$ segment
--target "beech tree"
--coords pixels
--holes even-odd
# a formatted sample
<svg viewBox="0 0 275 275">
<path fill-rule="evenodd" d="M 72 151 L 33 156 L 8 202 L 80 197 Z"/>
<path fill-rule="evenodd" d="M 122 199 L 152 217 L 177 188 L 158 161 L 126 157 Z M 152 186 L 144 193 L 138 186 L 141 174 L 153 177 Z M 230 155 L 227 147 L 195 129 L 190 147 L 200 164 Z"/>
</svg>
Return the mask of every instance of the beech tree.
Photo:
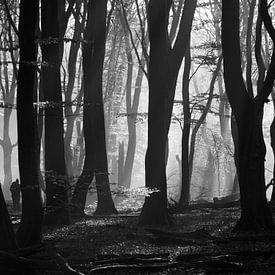
<svg viewBox="0 0 275 275">
<path fill-rule="evenodd" d="M 17 106 L 18 156 L 20 177 L 22 197 L 22 219 L 16 236 L 19 246 L 24 247 L 40 244 L 41 240 L 42 212 L 42 205 L 38 174 L 39 166 L 37 159 L 38 142 L 37 137 L 37 131 L 36 110 L 33 105 L 34 100 L 33 96 L 35 93 L 34 89 L 35 85 L 37 58 L 36 29 L 38 21 L 39 7 L 38 1 L 32 0 L 21 0 L 20 5 L 19 30 L 20 62 L 19 67 L 17 89 Z"/>
<path fill-rule="evenodd" d="M 264 165 L 266 150 L 263 135 L 262 124 L 264 104 L 273 88 L 275 73 L 275 54 L 273 50 L 270 64 L 261 86 L 259 88 L 255 97 L 249 93 L 246 87 L 242 76 L 239 25 L 239 0 L 222 0 L 222 46 L 224 61 L 224 79 L 226 91 L 236 123 L 238 134 L 238 143 L 235 149 L 235 153 L 238 159 L 238 175 L 241 199 L 241 216 L 234 229 L 238 231 L 263 230 L 272 230 L 274 227 L 270 210 L 267 203 L 265 186 Z M 269 13 L 266 0 L 260 0 L 259 9 L 262 20 L 274 44 L 275 41 L 275 33 Z"/>
<path fill-rule="evenodd" d="M 172 111 L 176 84 L 178 72 L 184 55 L 189 45 L 190 34 L 197 1 L 189 0 L 185 1 L 178 32 L 173 48 L 170 41 L 168 32 L 169 12 L 171 7 L 172 1 L 160 0 L 150 0 L 148 4 L 148 25 L 150 45 L 149 74 L 149 99 L 148 122 L 148 143 L 145 161 L 146 187 L 150 189 L 157 189 L 157 192 L 153 192 L 149 197 L 146 197 L 139 220 L 140 224 L 168 224 L 171 222 L 167 207 L 167 193 L 166 168 L 166 146 Z"/>
<path fill-rule="evenodd" d="M 140 8 L 136 0 L 136 5 L 130 4 L 125 5 L 121 0 L 121 7 L 122 11 L 118 10 L 121 24 L 123 30 L 125 49 L 127 60 L 126 96 L 127 125 L 128 129 L 128 138 L 126 154 L 124 154 L 124 141 L 120 145 L 119 161 L 120 165 L 119 174 L 121 174 L 119 178 L 118 185 L 123 187 L 130 188 L 131 184 L 132 174 L 133 167 L 136 149 L 136 117 L 139 105 L 139 101 L 141 92 L 141 86 L 145 71 L 145 76 L 147 76 L 145 67 L 148 62 L 148 55 L 147 51 L 148 45 L 148 36 L 145 27 L 145 18 L 142 18 L 141 14 L 144 8 L 142 4 Z M 133 32 L 130 27 L 130 22 L 133 17 L 138 17 L 139 23 L 140 33 L 136 32 L 136 37 L 133 37 Z M 139 66 L 136 77 L 135 82 L 133 80 L 134 64 L 134 57 L 132 53 L 134 50 L 137 57 Z M 137 48 L 140 45 L 142 52 L 139 56 Z M 140 42 L 137 46 L 134 40 L 139 40 Z M 129 13 L 134 13 L 131 17 L 126 15 Z M 134 90 L 132 87 L 133 81 L 134 83 Z"/>
<path fill-rule="evenodd" d="M 59 6 L 57 0 L 51 1 L 41 0 L 41 16 L 42 38 L 41 48 L 42 52 L 42 58 L 46 65 L 42 67 L 42 73 L 41 77 L 44 100 L 49 103 L 45 110 L 45 167 L 46 189 L 46 198 L 47 212 L 45 218 L 45 222 L 49 224 L 69 224 L 69 213 L 65 206 L 68 202 L 67 189 L 66 170 L 64 150 L 63 108 L 62 103 L 62 98 L 60 74 L 60 68 L 61 60 L 60 51 L 61 47 L 59 25 Z"/>
<path fill-rule="evenodd" d="M 71 39 L 75 42 L 71 42 L 66 69 L 64 69 L 64 78 L 67 78 L 67 85 L 64 84 L 64 88 L 65 102 L 74 102 L 77 104 L 67 104 L 65 107 L 66 129 L 64 137 L 65 155 L 66 164 L 67 176 L 75 178 L 78 174 L 77 155 L 75 151 L 72 147 L 72 139 L 76 124 L 76 121 L 79 115 L 82 105 L 81 103 L 83 99 L 82 70 L 81 71 L 82 65 L 80 60 L 81 58 L 80 50 L 81 43 L 80 41 L 83 36 L 83 32 L 85 24 L 87 8 L 85 4 L 83 11 L 81 14 L 82 2 L 77 0 L 75 6 L 74 25 L 73 38 Z M 75 90 L 79 90 L 78 91 L 77 95 L 74 95 Z"/>
<path fill-rule="evenodd" d="M 83 213 L 85 206 L 87 191 L 94 177 L 96 178 L 97 197 L 97 205 L 96 214 L 112 214 L 116 213 L 110 190 L 108 174 L 108 168 L 106 147 L 105 128 L 102 91 L 102 80 L 103 66 L 105 51 L 106 24 L 107 8 L 107 0 L 90 0 L 88 4 L 88 16 L 84 36 L 84 40 L 89 42 L 83 43 L 83 65 L 84 103 L 83 126 L 85 145 L 85 157 L 83 171 L 76 185 L 73 196 L 72 201 L 78 208 L 77 212 Z"/>
<path fill-rule="evenodd" d="M 17 79 L 18 71 L 16 64 L 18 61 L 19 56 L 18 41 L 18 37 L 17 35 L 18 29 L 14 30 L 12 26 L 18 19 L 18 15 L 10 15 L 15 13 L 18 9 L 18 2 L 14 1 L 5 8 L 3 2 L 1 5 L 1 18 L 0 23 L 2 27 L 2 31 L 0 37 L 1 41 L 0 43 L 1 55 L 1 59 L 6 63 L 10 58 L 13 62 L 12 67 L 10 64 L 6 64 L 0 68 L 0 78 L 1 96 L 4 103 L 3 116 L 4 120 L 3 127 L 3 137 L 0 141 L 0 146 L 2 147 L 4 160 L 3 162 L 4 174 L 3 191 L 5 195 L 9 192 L 9 188 L 13 178 L 12 173 L 12 157 L 13 151 L 17 145 L 17 142 L 13 143 L 10 135 L 11 117 L 13 109 L 13 105 L 15 100 L 16 88 L 16 83 Z"/>
</svg>

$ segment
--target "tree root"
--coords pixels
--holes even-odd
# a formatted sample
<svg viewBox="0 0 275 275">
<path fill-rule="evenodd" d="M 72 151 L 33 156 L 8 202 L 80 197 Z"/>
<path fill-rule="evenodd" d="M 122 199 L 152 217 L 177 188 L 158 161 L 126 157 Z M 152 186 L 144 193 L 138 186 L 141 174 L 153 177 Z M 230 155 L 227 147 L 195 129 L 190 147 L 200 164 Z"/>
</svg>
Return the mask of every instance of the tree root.
<svg viewBox="0 0 275 275">
<path fill-rule="evenodd" d="M 158 229 L 148 228 L 145 230 L 149 232 L 154 236 L 155 241 L 162 243 L 168 243 L 185 244 L 204 243 L 207 241 L 212 241 L 223 240 L 222 238 L 218 238 L 211 235 L 205 230 L 203 229 L 196 230 L 191 232 L 179 232 L 163 231 Z"/>
<path fill-rule="evenodd" d="M 0 251 L 0 274 L 20 274 L 24 270 L 25 274 L 38 274 L 42 271 L 56 271 L 58 270 L 62 272 L 62 274 L 75 275 L 83 275 L 83 273 L 77 271 L 72 268 L 68 263 L 60 254 L 56 252 L 54 248 L 48 244 L 42 244 L 40 245 L 16 250 L 12 252 Z M 45 257 L 45 255 L 33 257 L 34 254 L 40 253 L 41 252 L 47 252 L 49 257 Z"/>
</svg>

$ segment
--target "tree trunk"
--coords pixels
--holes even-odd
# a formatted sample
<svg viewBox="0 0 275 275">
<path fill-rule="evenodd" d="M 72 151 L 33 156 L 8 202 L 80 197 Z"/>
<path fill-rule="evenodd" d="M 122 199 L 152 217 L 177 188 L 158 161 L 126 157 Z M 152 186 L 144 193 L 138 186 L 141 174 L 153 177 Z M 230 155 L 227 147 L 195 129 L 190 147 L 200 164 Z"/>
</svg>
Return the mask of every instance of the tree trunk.
<svg viewBox="0 0 275 275">
<path fill-rule="evenodd" d="M 17 244 L 15 236 L 10 219 L 10 218 L 2 191 L 2 188 L 0 183 L 0 217 L 1 215 L 0 224 L 0 250 L 8 251 L 18 249 Z"/>
<path fill-rule="evenodd" d="M 42 36 L 43 42 L 41 46 L 43 61 L 48 64 L 42 67 L 42 87 L 45 101 L 48 101 L 49 103 L 45 110 L 45 166 L 46 188 L 46 203 L 47 211 L 45 217 L 45 224 L 70 224 L 69 213 L 65 205 L 68 203 L 67 189 L 66 168 L 65 164 L 64 145 L 63 112 L 60 73 L 60 48 L 59 33 L 58 10 L 58 0 L 46 1 L 48 0 L 42 0 L 41 5 L 41 16 Z"/>
<path fill-rule="evenodd" d="M 133 117 L 129 116 L 127 116 L 128 133 L 129 133 L 128 142 L 125 160 L 124 171 L 123 186 L 127 187 L 125 188 L 130 188 L 133 168 L 136 148 L 136 124 L 135 115 L 138 111 L 139 101 L 141 90 L 141 86 L 144 74 L 144 73 L 141 67 L 144 67 L 145 63 L 145 59 L 143 57 L 141 60 L 141 64 L 139 67 L 135 83 L 135 87 L 134 91 L 133 102 L 131 103 L 131 107 L 128 109 L 131 114 L 133 114 Z"/>
<path fill-rule="evenodd" d="M 78 208 L 77 212 L 83 213 L 88 189 L 95 174 L 98 200 L 96 214 L 111 214 L 116 213 L 111 194 L 108 177 L 107 158 L 105 135 L 105 127 L 102 92 L 102 78 L 105 49 L 106 22 L 107 4 L 107 0 L 90 0 L 88 6 L 88 16 L 84 37 L 89 42 L 83 45 L 83 61 L 84 83 L 84 105 L 83 124 L 85 144 L 85 158 L 83 171 L 76 185 L 72 201 Z"/>
<path fill-rule="evenodd" d="M 12 152 L 17 143 L 13 144 L 11 143 L 10 132 L 10 120 L 12 112 L 12 108 L 6 108 L 3 109 L 4 114 L 3 119 L 4 119 L 3 128 L 3 139 L 0 140 L 0 144 L 3 150 L 3 159 L 4 159 L 3 163 L 4 173 L 3 192 L 4 196 L 10 193 L 10 185 L 12 181 Z M 12 80 L 10 84 L 10 72 L 7 67 L 9 66 L 4 66 L 1 69 L 1 75 L 3 72 L 3 76 L 1 80 L 2 94 L 3 100 L 5 104 L 10 105 L 14 104 L 15 93 L 16 89 L 18 72 L 17 71 L 16 64 L 13 64 L 13 69 Z M 13 53 L 12 49 L 10 53 L 12 60 L 16 63 L 18 60 L 19 52 Z M 3 57 L 4 61 L 7 61 L 6 52 L 3 52 Z"/>
<path fill-rule="evenodd" d="M 271 145 L 273 153 L 274 160 L 273 171 L 273 186 L 271 198 L 271 204 L 274 205 L 275 205 L 275 190 L 274 186 L 275 172 L 275 115 L 273 119 L 273 120 L 270 126 L 270 133 Z M 272 97 L 274 109 L 275 111 L 275 99 L 274 92 L 272 92 Z"/>
<path fill-rule="evenodd" d="M 189 97 L 189 78 L 191 66 L 191 61 L 190 48 L 185 55 L 185 63 L 183 77 L 182 93 L 183 103 L 184 120 L 183 124 L 182 141 L 181 164 L 182 185 L 181 190 L 180 198 L 179 202 L 180 206 L 185 207 L 183 206 L 188 205 L 190 198 L 190 185 L 191 181 L 189 171 L 189 143 L 190 137 L 191 121 L 191 117 Z"/>
<path fill-rule="evenodd" d="M 246 89 L 242 75 L 240 46 L 239 29 L 239 0 L 230 0 L 232 1 L 222 0 L 222 44 L 224 60 L 224 78 L 227 96 L 231 105 L 233 114 L 236 120 L 238 135 L 238 146 L 237 151 L 238 153 L 239 171 L 238 175 L 241 199 L 241 216 L 235 227 L 235 231 L 251 231 L 270 230 L 274 228 L 271 213 L 267 203 L 265 187 L 264 167 L 265 155 L 266 151 L 262 129 L 263 108 L 264 102 L 270 93 L 273 86 L 274 76 L 275 58 L 273 54 L 269 70 L 266 76 L 263 87 L 255 98 L 251 98 Z"/>
<path fill-rule="evenodd" d="M 146 197 L 139 220 L 141 225 L 152 225 L 169 224 L 171 221 L 167 207 L 166 155 L 166 146 L 172 111 L 176 84 L 178 72 L 184 55 L 189 44 L 190 35 L 193 18 L 196 5 L 196 1 L 192 0 L 185 1 L 179 29 L 173 48 L 171 48 L 171 44 L 168 33 L 168 21 L 171 4 L 164 0 L 150 0 L 148 7 L 148 22 L 150 45 L 149 78 L 149 98 L 148 121 L 148 143 L 145 161 L 146 188 L 151 189 L 157 189 L 157 191 L 152 193 L 149 197 Z"/>
<path fill-rule="evenodd" d="M 30 246 L 39 244 L 42 238 L 41 234 L 42 218 L 42 205 L 38 173 L 39 165 L 37 162 L 37 153 L 38 147 L 36 114 L 33 106 L 34 98 L 33 99 L 36 73 L 36 65 L 28 62 L 36 62 L 37 50 L 35 32 L 37 24 L 39 9 L 38 1 L 32 0 L 21 0 L 20 5 L 19 30 L 20 62 L 18 76 L 17 101 L 17 117 L 18 147 L 18 156 L 20 177 L 22 197 L 22 219 L 17 234 L 18 243 L 20 247 Z"/>
<path fill-rule="evenodd" d="M 3 139 L 0 144 L 2 145 L 3 152 L 4 166 L 4 183 L 3 181 L 4 187 L 4 194 L 8 192 L 9 190 L 10 185 L 13 179 L 12 178 L 12 166 L 11 168 L 12 162 L 12 154 L 13 148 L 9 134 L 10 118 L 12 110 L 13 109 L 8 108 L 4 108 L 4 120 Z"/>
<path fill-rule="evenodd" d="M 80 47 L 80 43 L 79 41 L 83 32 L 85 20 L 86 13 L 84 11 L 80 22 L 81 8 L 81 2 L 77 0 L 75 10 L 76 10 L 73 39 L 78 42 L 75 43 L 71 43 L 70 48 L 68 64 L 68 82 L 66 87 L 65 96 L 65 101 L 70 103 L 73 99 L 73 92 L 75 88 L 76 76 L 77 66 L 79 62 L 78 55 Z M 67 125 L 64 138 L 65 154 L 66 167 L 67 175 L 71 178 L 77 175 L 73 172 L 76 170 L 74 166 L 74 157 L 73 150 L 71 147 L 72 138 L 76 119 L 80 111 L 80 104 L 78 104 L 75 108 L 70 105 L 65 107 L 65 116 L 67 123 Z M 77 103 L 81 102 L 83 93 L 82 91 L 82 87 L 77 87 L 78 92 L 78 96 L 74 99 Z"/>
<path fill-rule="evenodd" d="M 273 153 L 274 160 L 273 169 L 273 182 L 271 198 L 271 204 L 274 205 L 275 205 L 275 190 L 274 186 L 275 172 L 275 117 L 274 115 L 272 122 L 270 126 L 270 143 Z M 274 110 L 275 112 L 275 97 L 274 90 L 271 94 L 273 103 Z"/>
</svg>

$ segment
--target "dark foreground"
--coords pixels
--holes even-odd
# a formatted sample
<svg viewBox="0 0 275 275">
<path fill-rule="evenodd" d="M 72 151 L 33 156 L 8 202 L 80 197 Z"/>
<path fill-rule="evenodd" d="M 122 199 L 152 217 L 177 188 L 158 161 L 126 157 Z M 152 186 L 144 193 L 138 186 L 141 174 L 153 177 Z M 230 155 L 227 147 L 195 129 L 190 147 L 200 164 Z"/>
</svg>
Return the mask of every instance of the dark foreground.
<svg viewBox="0 0 275 275">
<path fill-rule="evenodd" d="M 44 234 L 45 244 L 40 247 L 32 248 L 27 251 L 22 251 L 13 259 L 9 259 L 13 263 L 10 269 L 10 274 L 252 274 L 275 274 L 275 235 L 232 235 L 231 231 L 240 213 L 238 207 L 216 209 L 206 208 L 192 210 L 182 214 L 175 215 L 175 225 L 170 227 L 148 228 L 141 228 L 137 226 L 137 215 L 133 214 L 110 217 L 91 217 L 86 219 L 76 220 L 71 226 L 56 228 L 46 228 Z M 7 264 L 7 258 L 2 254 L 2 259 L 6 259 Z M 0 272 L 0 274 L 8 274 L 6 268 L 6 273 Z M 0 264 L 0 271 L 4 265 Z"/>
</svg>

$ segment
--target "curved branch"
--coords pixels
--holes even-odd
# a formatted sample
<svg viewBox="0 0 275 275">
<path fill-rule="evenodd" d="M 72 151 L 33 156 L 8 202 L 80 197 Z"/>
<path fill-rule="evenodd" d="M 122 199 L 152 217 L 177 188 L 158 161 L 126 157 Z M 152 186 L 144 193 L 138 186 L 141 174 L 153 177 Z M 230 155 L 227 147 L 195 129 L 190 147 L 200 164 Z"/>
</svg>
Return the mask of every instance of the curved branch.
<svg viewBox="0 0 275 275">
<path fill-rule="evenodd" d="M 131 41 L 132 44 L 137 58 L 140 66 L 142 66 L 142 64 L 141 59 L 137 50 L 137 48 L 134 41 L 131 29 L 130 28 L 129 23 L 127 19 L 127 16 L 125 8 L 123 2 L 123 0 L 120 0 L 122 9 L 125 22 L 126 26 L 128 30 Z M 141 67 L 143 71 L 147 78 L 148 78 L 148 74 L 144 68 L 145 67 Z"/>
<path fill-rule="evenodd" d="M 189 171 L 189 176 L 191 180 L 193 165 L 193 158 L 195 149 L 195 145 L 196 135 L 200 127 L 205 120 L 206 117 L 211 106 L 212 101 L 213 97 L 214 89 L 215 82 L 221 68 L 222 56 L 220 56 L 218 60 L 217 66 L 214 72 L 210 83 L 209 92 L 209 96 L 205 107 L 202 114 L 201 115 L 192 132 L 191 137 L 190 151 L 189 158 L 190 162 Z"/>
<path fill-rule="evenodd" d="M 267 0 L 263 0 L 261 1 L 260 2 L 260 13 L 266 29 L 272 40 L 275 45 L 275 30 L 272 23 L 272 20 L 268 12 L 268 7 Z"/>
</svg>

